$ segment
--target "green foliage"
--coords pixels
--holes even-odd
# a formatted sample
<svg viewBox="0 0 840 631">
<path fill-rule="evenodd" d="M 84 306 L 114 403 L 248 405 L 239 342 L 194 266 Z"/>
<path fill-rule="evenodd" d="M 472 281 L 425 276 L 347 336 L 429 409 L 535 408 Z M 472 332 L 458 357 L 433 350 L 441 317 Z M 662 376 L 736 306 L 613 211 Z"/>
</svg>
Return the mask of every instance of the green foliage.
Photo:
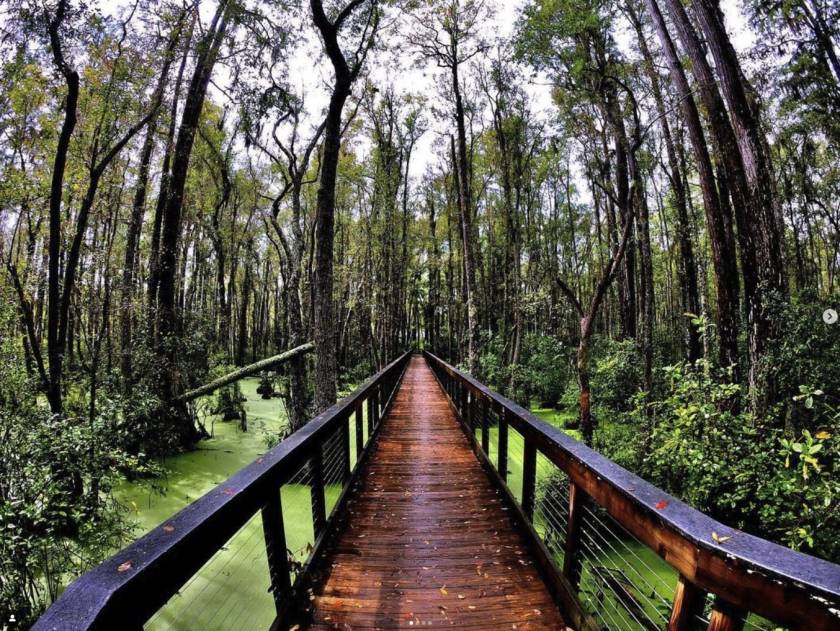
<svg viewBox="0 0 840 631">
<path fill-rule="evenodd" d="M 617 340 L 598 336 L 593 343 L 593 365 L 591 377 L 592 396 L 593 404 L 598 411 L 604 408 L 615 411 L 628 411 L 632 406 L 633 398 L 642 386 L 642 370 L 643 362 L 635 341 L 631 339 Z"/>
<path fill-rule="evenodd" d="M 634 424 L 611 423 L 607 432 L 600 428 L 596 435 L 596 448 L 697 508 L 728 524 L 835 561 L 840 560 L 838 501 L 840 497 L 840 443 L 836 436 L 840 412 L 828 404 L 821 390 L 803 386 L 795 403 L 813 411 L 816 432 L 805 430 L 795 438 L 788 436 L 774 422 L 755 418 L 751 413 L 732 408 L 741 386 L 727 382 L 724 374 L 716 375 L 709 365 L 702 361 L 695 365 L 681 364 L 665 368 L 665 390 L 661 399 L 652 402 L 653 425 L 649 438 L 637 430 L 647 422 L 640 398 L 632 414 Z"/>
<path fill-rule="evenodd" d="M 95 416 L 52 415 L 39 398 L 35 382 L 26 374 L 18 338 L 0 338 L 0 534 L 0 620 L 7 620 L 12 613 L 26 627 L 58 593 L 69 577 L 76 576 L 100 561 L 123 542 L 128 533 L 122 512 L 111 496 L 111 489 L 126 473 L 136 476 L 154 473 L 141 454 L 132 455 L 119 448 L 123 439 L 120 418 L 122 402 L 102 396 L 98 397 Z M 86 410 L 88 406 L 72 404 L 67 407 Z M 14 317 L 14 311 L 9 309 L 0 316 Z"/>
<path fill-rule="evenodd" d="M 787 401 L 800 394 L 800 386 L 805 383 L 820 388 L 826 392 L 828 400 L 840 400 L 840 364 L 837 360 L 840 355 L 840 326 L 825 324 L 822 319 L 823 310 L 833 305 L 830 301 L 814 301 L 806 303 L 774 302 L 771 306 L 779 322 L 780 338 L 774 342 L 763 363 L 763 370 L 767 372 L 777 391 L 778 400 Z M 810 407 L 801 405 L 786 408 L 779 412 L 785 415 L 788 427 L 797 431 L 808 429 L 813 432 L 819 429 L 815 424 L 817 411 Z"/>
<path fill-rule="evenodd" d="M 504 358 L 506 350 L 505 345 L 505 340 L 500 336 L 493 336 L 482 345 L 479 357 L 479 364 L 480 378 L 484 382 L 500 392 L 505 392 L 510 375 L 509 370 L 505 364 Z"/>
<path fill-rule="evenodd" d="M 515 381 L 518 384 L 527 384 L 529 398 L 536 398 L 542 407 L 556 407 L 566 383 L 571 377 L 570 352 L 560 339 L 554 336 L 532 334 L 525 337 L 522 350 L 522 368 Z"/>
<path fill-rule="evenodd" d="M 365 360 L 358 363 L 354 366 L 347 369 L 340 375 L 341 381 L 339 385 L 339 391 L 349 394 L 357 385 L 362 383 L 370 377 L 377 370 L 370 362 Z"/>
<path fill-rule="evenodd" d="M 639 471 L 639 457 L 641 450 L 641 433 L 637 424 L 628 415 L 612 413 L 604 410 L 598 417 L 597 428 L 593 436 L 592 448 L 599 452 L 606 455 L 618 464 L 632 471 Z"/>
<path fill-rule="evenodd" d="M 541 407 L 555 408 L 571 375 L 568 349 L 558 337 L 548 335 L 528 334 L 523 340 L 520 352 L 520 362 L 515 365 L 506 363 L 505 358 L 509 351 L 501 336 L 492 337 L 483 347 L 479 360 L 481 378 L 495 389 L 505 393 L 514 400 L 526 406 L 535 398 Z"/>
</svg>

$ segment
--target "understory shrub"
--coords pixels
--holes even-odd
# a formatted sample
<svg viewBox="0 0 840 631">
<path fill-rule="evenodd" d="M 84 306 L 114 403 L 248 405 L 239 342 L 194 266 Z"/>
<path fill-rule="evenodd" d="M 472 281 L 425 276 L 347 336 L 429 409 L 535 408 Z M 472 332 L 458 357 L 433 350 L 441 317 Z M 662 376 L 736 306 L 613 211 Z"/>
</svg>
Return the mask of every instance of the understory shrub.
<svg viewBox="0 0 840 631">
<path fill-rule="evenodd" d="M 638 448 L 638 466 L 632 466 L 633 458 L 629 458 L 626 444 L 607 433 L 596 446 L 608 456 L 637 471 L 646 479 L 727 524 L 836 561 L 840 559 L 840 446 L 837 429 L 840 415 L 825 397 L 824 392 L 803 386 L 792 405 L 805 407 L 813 412 L 813 429 L 786 436 L 780 423 L 772 417 L 759 419 L 731 404 L 740 392 L 740 385 L 728 383 L 701 360 L 695 365 L 681 364 L 665 368 L 664 396 L 651 403 L 652 415 L 649 422 L 640 398 L 632 412 L 638 436 L 634 441 L 629 432 L 623 437 Z M 619 424 L 612 424 L 610 431 L 615 432 Z"/>
<path fill-rule="evenodd" d="M 615 340 L 598 335 L 593 341 L 591 355 L 591 378 L 592 400 L 596 410 L 605 407 L 617 411 L 629 411 L 633 406 L 633 399 L 642 386 L 642 370 L 643 362 L 635 341 L 631 339 Z"/>
<path fill-rule="evenodd" d="M 0 620 L 7 621 L 13 614 L 21 628 L 27 628 L 58 594 L 63 585 L 102 560 L 123 544 L 130 533 L 124 511 L 112 497 L 112 487 L 126 475 L 146 476 L 158 473 L 142 453 L 131 454 L 121 447 L 126 441 L 126 427 L 121 414 L 127 402 L 99 394 L 93 416 L 80 388 L 70 388 L 64 415 L 51 414 L 39 392 L 36 381 L 27 374 L 18 339 L 0 338 Z"/>
<path fill-rule="evenodd" d="M 569 357 L 570 351 L 558 337 L 532 334 L 525 337 L 522 350 L 523 360 L 522 380 L 530 385 L 530 397 L 537 400 L 541 407 L 551 408 L 556 407 L 567 382 L 572 377 Z"/>
<path fill-rule="evenodd" d="M 486 343 L 479 358 L 480 378 L 491 387 L 517 402 L 527 407 L 533 400 L 541 407 L 552 408 L 556 406 L 571 376 L 571 367 L 568 347 L 556 336 L 530 334 L 523 337 L 519 360 L 515 365 L 506 363 L 506 358 L 510 351 L 501 336 L 495 336 Z"/>
</svg>

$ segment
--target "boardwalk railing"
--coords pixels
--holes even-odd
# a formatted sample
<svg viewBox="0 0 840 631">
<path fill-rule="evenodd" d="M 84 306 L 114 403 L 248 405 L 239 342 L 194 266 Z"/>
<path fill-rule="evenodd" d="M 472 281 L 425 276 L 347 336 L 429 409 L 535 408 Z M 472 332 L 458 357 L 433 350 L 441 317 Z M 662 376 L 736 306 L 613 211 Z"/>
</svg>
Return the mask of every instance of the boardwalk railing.
<svg viewBox="0 0 840 631">
<path fill-rule="evenodd" d="M 710 630 L 773 629 L 779 625 L 810 631 L 840 629 L 840 566 L 797 552 L 731 528 L 699 512 L 604 457 L 430 353 L 424 355 L 446 391 L 471 438 L 476 453 L 504 490 L 530 533 L 535 556 L 572 624 L 579 629 L 668 629 L 674 631 L 706 628 Z"/>
<path fill-rule="evenodd" d="M 304 587 L 307 569 L 334 525 L 352 481 L 358 476 L 383 417 L 400 382 L 410 354 L 406 353 L 369 379 L 353 393 L 317 417 L 254 462 L 120 552 L 72 583 L 34 626 L 34 630 L 137 629 L 147 626 L 197 629 L 268 628 L 283 618 Z M 232 566 L 254 580 L 228 581 Z"/>
</svg>

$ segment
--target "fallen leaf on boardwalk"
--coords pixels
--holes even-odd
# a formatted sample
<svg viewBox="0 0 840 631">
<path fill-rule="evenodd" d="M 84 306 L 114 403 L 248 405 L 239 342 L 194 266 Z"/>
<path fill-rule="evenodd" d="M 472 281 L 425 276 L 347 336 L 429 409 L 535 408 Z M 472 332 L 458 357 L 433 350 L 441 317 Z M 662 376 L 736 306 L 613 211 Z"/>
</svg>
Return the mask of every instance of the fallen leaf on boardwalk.
<svg viewBox="0 0 840 631">
<path fill-rule="evenodd" d="M 476 608 L 476 606 L 472 605 L 468 605 L 468 609 L 473 610 L 477 609 Z"/>
<path fill-rule="evenodd" d="M 465 597 L 463 594 L 458 594 L 458 599 L 462 600 L 466 598 Z"/>
<path fill-rule="evenodd" d="M 445 585 L 441 587 L 440 586 L 439 590 L 441 594 L 445 596 L 448 595 L 448 591 L 446 590 Z"/>
<path fill-rule="evenodd" d="M 712 532 L 712 539 L 716 542 L 720 544 L 722 544 L 731 539 L 731 536 L 722 536 L 715 532 Z"/>
<path fill-rule="evenodd" d="M 656 503 L 655 508 L 659 510 L 661 510 L 667 507 L 669 503 L 668 501 L 664 500 L 660 500 L 660 501 Z"/>
<path fill-rule="evenodd" d="M 117 570 L 118 572 L 123 573 L 132 569 L 132 561 L 127 561 L 118 566 Z"/>
</svg>

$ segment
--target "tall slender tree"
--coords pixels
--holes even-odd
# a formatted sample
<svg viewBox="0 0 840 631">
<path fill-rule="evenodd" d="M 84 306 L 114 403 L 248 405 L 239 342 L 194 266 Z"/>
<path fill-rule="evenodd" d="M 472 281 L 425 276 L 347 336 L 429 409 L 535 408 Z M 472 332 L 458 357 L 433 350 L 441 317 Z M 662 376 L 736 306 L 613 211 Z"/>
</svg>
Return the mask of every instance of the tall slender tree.
<svg viewBox="0 0 840 631">
<path fill-rule="evenodd" d="M 321 0 L 310 0 L 312 19 L 319 32 L 327 55 L 333 67 L 334 77 L 324 128 L 324 137 L 320 169 L 320 182 L 317 197 L 315 238 L 316 244 L 313 316 L 316 351 L 315 388 L 315 411 L 322 411 L 335 402 L 337 369 L 336 350 L 336 334 L 333 299 L 333 251 L 335 216 L 335 194 L 338 162 L 341 145 L 343 109 L 375 39 L 379 21 L 377 0 L 351 0 L 332 19 L 326 14 Z M 349 61 L 338 38 L 358 10 L 362 12 L 355 25 L 357 34 L 355 47 L 351 51 Z"/>
</svg>

